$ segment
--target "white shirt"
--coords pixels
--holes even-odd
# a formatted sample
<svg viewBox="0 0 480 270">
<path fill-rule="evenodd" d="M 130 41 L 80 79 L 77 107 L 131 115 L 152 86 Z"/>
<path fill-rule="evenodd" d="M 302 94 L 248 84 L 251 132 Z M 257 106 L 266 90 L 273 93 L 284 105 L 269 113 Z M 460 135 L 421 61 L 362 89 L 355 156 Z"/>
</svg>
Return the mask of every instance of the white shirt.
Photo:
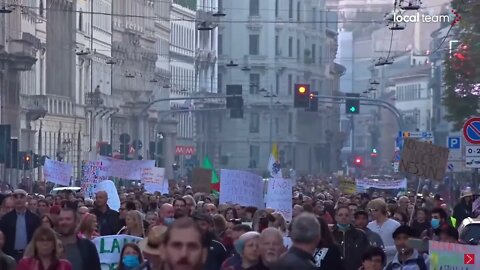
<svg viewBox="0 0 480 270">
<path fill-rule="evenodd" d="M 394 220 L 389 218 L 380 226 L 376 221 L 372 221 L 368 224 L 367 228 L 376 233 L 379 234 L 383 242 L 385 250 L 385 253 L 387 257 L 387 262 L 392 260 L 396 253 L 396 248 L 394 242 L 393 236 L 393 232 L 399 227 L 400 227 L 400 223 Z"/>
</svg>

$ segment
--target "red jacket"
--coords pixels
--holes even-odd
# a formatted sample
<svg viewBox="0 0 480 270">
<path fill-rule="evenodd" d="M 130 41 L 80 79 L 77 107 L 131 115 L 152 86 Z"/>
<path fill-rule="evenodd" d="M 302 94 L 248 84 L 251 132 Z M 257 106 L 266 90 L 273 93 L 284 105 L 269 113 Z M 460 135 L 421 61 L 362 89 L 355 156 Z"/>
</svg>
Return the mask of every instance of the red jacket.
<svg viewBox="0 0 480 270">
<path fill-rule="evenodd" d="M 71 266 L 70 262 L 69 262 L 65 260 L 60 260 L 55 264 L 50 266 L 49 269 L 44 269 L 42 264 L 41 264 L 39 260 L 33 257 L 28 257 L 30 258 L 24 258 L 20 260 L 17 266 L 16 270 L 72 270 L 72 266 Z"/>
</svg>

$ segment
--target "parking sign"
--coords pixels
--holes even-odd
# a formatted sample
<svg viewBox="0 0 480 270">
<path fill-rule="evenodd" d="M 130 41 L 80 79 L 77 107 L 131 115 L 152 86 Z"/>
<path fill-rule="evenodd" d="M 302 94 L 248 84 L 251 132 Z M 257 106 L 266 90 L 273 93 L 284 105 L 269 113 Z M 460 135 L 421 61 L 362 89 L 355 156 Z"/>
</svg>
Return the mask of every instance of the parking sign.
<svg viewBox="0 0 480 270">
<path fill-rule="evenodd" d="M 447 140 L 447 144 L 449 149 L 460 149 L 461 147 L 461 138 L 459 137 L 448 137 Z"/>
</svg>

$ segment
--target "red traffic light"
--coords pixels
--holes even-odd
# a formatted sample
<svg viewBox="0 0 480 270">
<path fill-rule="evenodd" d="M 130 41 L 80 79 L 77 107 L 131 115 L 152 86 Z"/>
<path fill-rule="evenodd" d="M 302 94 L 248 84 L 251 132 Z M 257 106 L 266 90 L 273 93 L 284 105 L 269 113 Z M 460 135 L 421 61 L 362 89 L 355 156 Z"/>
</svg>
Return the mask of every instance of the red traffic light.
<svg viewBox="0 0 480 270">
<path fill-rule="evenodd" d="M 354 162 L 355 165 L 358 166 L 362 165 L 363 164 L 363 160 L 362 157 L 355 157 Z"/>
<path fill-rule="evenodd" d="M 27 162 L 31 160 L 31 157 L 28 155 L 27 154 L 24 158 L 26 162 L 27 160 Z"/>
</svg>

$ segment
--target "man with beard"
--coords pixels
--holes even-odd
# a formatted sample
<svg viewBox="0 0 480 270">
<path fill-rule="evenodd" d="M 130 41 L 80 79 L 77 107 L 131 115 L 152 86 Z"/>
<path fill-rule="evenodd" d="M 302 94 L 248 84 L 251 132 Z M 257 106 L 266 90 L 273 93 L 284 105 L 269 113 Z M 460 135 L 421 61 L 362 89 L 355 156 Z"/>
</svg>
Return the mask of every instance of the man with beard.
<svg viewBox="0 0 480 270">
<path fill-rule="evenodd" d="M 101 270 L 100 261 L 95 245 L 90 240 L 78 238 L 75 232 L 78 223 L 76 211 L 75 209 L 65 208 L 61 210 L 59 217 L 57 230 L 60 235 L 59 239 L 61 240 L 64 248 L 65 259 L 69 261 L 72 266 L 72 270 Z"/>
<path fill-rule="evenodd" d="M 260 241 L 261 261 L 265 267 L 269 267 L 276 263 L 284 252 L 286 252 L 286 249 L 283 244 L 283 238 L 281 233 L 278 229 L 272 228 L 268 228 L 263 230 L 260 237 Z"/>
<path fill-rule="evenodd" d="M 207 213 L 203 212 L 196 212 L 191 215 L 193 219 L 201 229 L 204 235 L 207 239 L 209 243 L 208 255 L 205 264 L 204 270 L 219 270 L 223 262 L 227 259 L 229 255 L 225 247 L 217 240 L 217 236 L 213 232 L 213 219 L 211 215 Z"/>
<path fill-rule="evenodd" d="M 198 224 L 190 218 L 185 217 L 174 221 L 167 231 L 163 240 L 164 258 L 165 261 L 162 270 L 203 270 L 207 258 L 209 243 L 204 233 Z"/>
</svg>

